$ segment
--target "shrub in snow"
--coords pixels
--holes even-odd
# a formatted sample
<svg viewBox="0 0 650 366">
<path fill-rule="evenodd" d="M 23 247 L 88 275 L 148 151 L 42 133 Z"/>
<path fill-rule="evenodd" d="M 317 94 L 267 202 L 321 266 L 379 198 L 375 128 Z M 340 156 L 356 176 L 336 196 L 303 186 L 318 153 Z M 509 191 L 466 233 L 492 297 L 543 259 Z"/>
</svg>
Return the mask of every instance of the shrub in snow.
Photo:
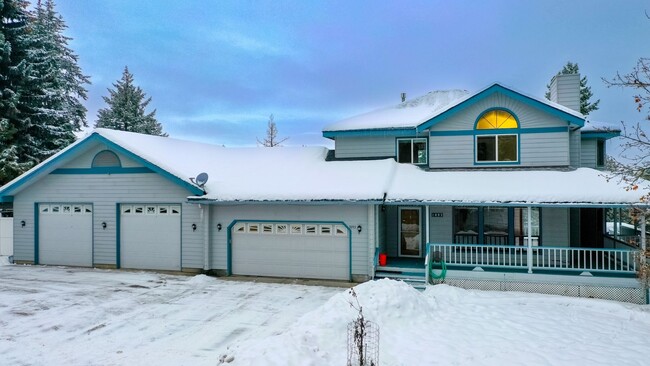
<svg viewBox="0 0 650 366">
<path fill-rule="evenodd" d="M 379 329 L 375 323 L 365 320 L 362 309 L 362 307 L 359 303 L 356 293 L 352 287 L 349 292 L 355 300 L 356 304 L 349 302 L 350 306 L 358 312 L 357 319 L 349 323 L 348 328 L 348 351 L 347 366 L 374 366 L 378 365 L 378 361 Z"/>
</svg>

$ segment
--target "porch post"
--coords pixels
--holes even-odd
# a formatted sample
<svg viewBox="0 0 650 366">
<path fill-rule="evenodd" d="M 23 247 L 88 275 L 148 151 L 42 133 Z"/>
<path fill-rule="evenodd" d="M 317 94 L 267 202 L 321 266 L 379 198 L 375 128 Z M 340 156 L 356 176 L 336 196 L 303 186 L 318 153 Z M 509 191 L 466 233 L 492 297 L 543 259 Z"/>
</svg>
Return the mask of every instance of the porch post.
<svg viewBox="0 0 650 366">
<path fill-rule="evenodd" d="M 640 242 L 641 248 L 644 252 L 644 254 L 647 247 L 646 238 L 646 222 L 645 211 L 642 211 L 640 217 L 641 226 L 640 231 L 641 229 L 641 235 Z"/>
<path fill-rule="evenodd" d="M 528 273 L 532 273 L 533 258 L 532 247 L 532 219 L 531 206 L 527 206 L 527 249 L 528 247 L 527 254 L 527 261 Z"/>
<path fill-rule="evenodd" d="M 426 204 L 425 209 L 425 241 L 424 241 L 427 246 L 430 239 L 430 206 Z"/>
</svg>

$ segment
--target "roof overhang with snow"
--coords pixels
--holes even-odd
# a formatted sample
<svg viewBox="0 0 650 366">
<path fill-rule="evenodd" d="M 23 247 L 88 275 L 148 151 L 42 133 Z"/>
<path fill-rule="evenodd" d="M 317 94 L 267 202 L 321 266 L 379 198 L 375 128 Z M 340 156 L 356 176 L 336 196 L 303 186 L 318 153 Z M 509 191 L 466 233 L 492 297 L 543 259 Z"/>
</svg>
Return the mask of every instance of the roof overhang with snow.
<svg viewBox="0 0 650 366">
<path fill-rule="evenodd" d="M 440 170 L 426 171 L 409 164 L 401 164 L 392 159 L 357 161 L 327 161 L 328 149 L 323 147 L 281 148 L 228 148 L 202 143 L 110 130 L 98 129 L 89 136 L 73 144 L 1 188 L 0 197 L 6 200 L 93 146 L 93 142 L 105 144 L 187 189 L 189 202 L 216 204 L 243 204 L 247 203 L 284 204 L 360 204 L 402 204 L 528 206 L 607 207 L 648 206 L 641 198 L 650 193 L 646 185 L 632 191 L 617 178 L 597 170 L 586 168 L 564 171 L 546 169 L 530 170 Z M 209 173 L 210 178 L 203 190 L 193 185 L 190 178 L 201 172 Z"/>
</svg>

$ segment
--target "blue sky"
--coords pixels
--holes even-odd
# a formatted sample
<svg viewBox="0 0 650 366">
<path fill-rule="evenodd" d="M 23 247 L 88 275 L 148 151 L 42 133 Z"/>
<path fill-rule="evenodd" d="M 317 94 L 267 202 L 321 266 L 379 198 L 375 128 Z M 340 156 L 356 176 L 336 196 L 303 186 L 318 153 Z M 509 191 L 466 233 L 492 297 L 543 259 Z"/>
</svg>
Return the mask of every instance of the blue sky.
<svg viewBox="0 0 650 366">
<path fill-rule="evenodd" d="M 399 102 L 400 91 L 412 98 L 437 89 L 468 89 L 471 93 L 497 81 L 532 95 L 543 96 L 550 78 L 568 61 L 577 62 L 600 102 L 600 109 L 590 115 L 591 119 L 615 123 L 641 121 L 644 116 L 633 109 L 632 91 L 606 87 L 600 78 L 630 71 L 639 57 L 649 56 L 650 21 L 643 12 L 650 11 L 647 1 L 328 1 L 204 1 L 60 0 L 57 7 L 69 27 L 67 34 L 75 39 L 70 44 L 80 57 L 80 65 L 92 81 L 87 102 L 89 124 L 95 124 L 97 110 L 105 106 L 102 99 L 127 64 L 137 82 L 152 99 L 151 106 L 157 109 L 157 118 L 172 137 L 236 146 L 255 145 L 256 136 L 263 139 L 269 114 L 274 114 L 281 136 L 290 138 L 285 145 L 324 145 L 330 141 L 321 137 L 321 128 L 331 122 Z"/>
</svg>

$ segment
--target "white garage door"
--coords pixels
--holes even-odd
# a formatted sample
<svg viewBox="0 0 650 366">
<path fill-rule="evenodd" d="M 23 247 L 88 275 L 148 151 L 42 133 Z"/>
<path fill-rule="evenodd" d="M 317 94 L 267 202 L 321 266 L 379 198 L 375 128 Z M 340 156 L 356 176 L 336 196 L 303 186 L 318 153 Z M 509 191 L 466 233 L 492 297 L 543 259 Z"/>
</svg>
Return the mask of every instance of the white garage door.
<svg viewBox="0 0 650 366">
<path fill-rule="evenodd" d="M 92 244 L 92 205 L 88 204 L 39 204 L 39 211 L 38 246 L 39 264 L 80 266 L 92 266 L 92 255 L 93 251 Z"/>
<path fill-rule="evenodd" d="M 332 224 L 276 223 L 239 222 L 232 228 L 232 274 L 247 275 L 281 277 L 349 280 L 349 238 L 347 229 L 344 225 Z"/>
<path fill-rule="evenodd" d="M 171 270 L 181 270 L 181 205 L 145 204 L 121 204 L 120 234 L 120 264 L 122 268 Z"/>
</svg>

